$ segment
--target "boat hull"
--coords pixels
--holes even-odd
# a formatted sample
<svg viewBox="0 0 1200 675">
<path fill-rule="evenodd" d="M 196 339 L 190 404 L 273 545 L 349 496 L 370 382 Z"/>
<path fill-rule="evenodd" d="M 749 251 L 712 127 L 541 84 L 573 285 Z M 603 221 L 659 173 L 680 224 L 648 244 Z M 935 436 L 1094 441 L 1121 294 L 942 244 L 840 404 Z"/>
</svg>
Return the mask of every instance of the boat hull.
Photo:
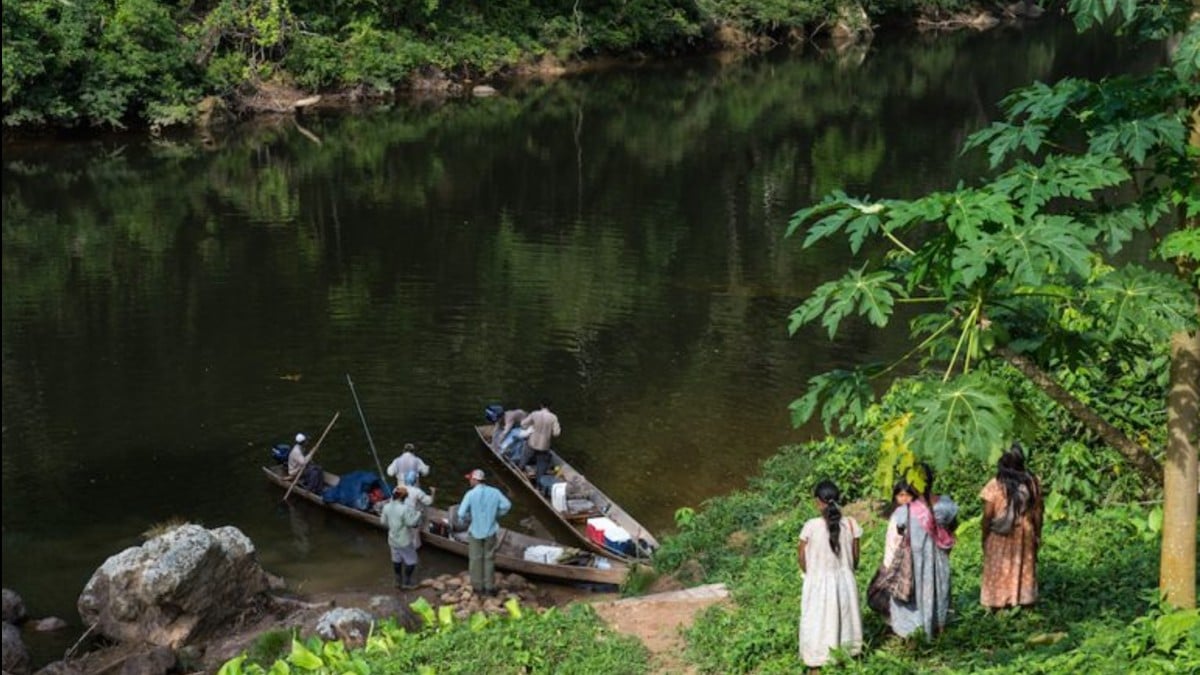
<svg viewBox="0 0 1200 675">
<path fill-rule="evenodd" d="M 542 502 L 557 519 L 574 532 L 580 542 L 590 550 L 631 563 L 646 563 L 658 543 L 648 529 L 643 526 L 568 463 L 556 451 L 550 450 L 552 466 L 557 469 L 559 477 L 589 496 L 583 502 L 591 502 L 596 508 L 564 513 L 556 508 L 552 502 L 533 482 L 530 475 L 522 468 L 505 458 L 497 445 L 493 446 L 492 437 L 495 432 L 495 425 L 476 425 L 475 430 L 485 448 L 518 479 L 537 498 Z M 607 518 L 625 530 L 632 537 L 634 553 L 630 554 L 610 547 L 591 538 L 588 533 L 587 520 L 596 517 Z"/>
<path fill-rule="evenodd" d="M 556 542 L 502 528 L 498 534 L 498 547 L 494 562 L 498 569 L 527 576 L 565 582 L 577 582 L 620 585 L 629 573 L 629 566 L 621 560 L 605 556 L 609 568 L 594 566 L 602 556 L 590 556 L 588 565 L 549 563 L 527 560 L 521 556 L 529 546 L 562 546 Z M 326 503 L 321 496 L 296 485 L 290 493 L 321 507 L 380 530 L 385 533 L 387 529 L 377 514 L 335 503 Z M 465 558 L 470 554 L 465 532 L 445 536 L 427 529 L 421 531 L 421 542 Z M 262 467 L 269 481 L 286 490 L 292 483 L 285 475 L 285 467 Z M 426 508 L 426 523 L 448 523 L 448 512 L 431 506 Z M 338 475 L 325 472 L 326 486 L 337 485 Z"/>
</svg>

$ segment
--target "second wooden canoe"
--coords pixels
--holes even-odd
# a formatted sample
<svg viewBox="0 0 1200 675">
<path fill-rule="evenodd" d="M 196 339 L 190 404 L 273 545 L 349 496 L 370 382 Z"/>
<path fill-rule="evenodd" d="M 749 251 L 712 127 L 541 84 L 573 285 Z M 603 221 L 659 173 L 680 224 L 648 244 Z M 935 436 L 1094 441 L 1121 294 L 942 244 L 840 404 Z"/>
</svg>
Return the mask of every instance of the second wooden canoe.
<svg viewBox="0 0 1200 675">
<path fill-rule="evenodd" d="M 593 551 L 629 562 L 646 562 L 659 544 L 651 532 L 568 463 L 557 452 L 550 450 L 552 470 L 559 480 L 566 484 L 569 496 L 563 509 L 556 508 L 551 499 L 533 481 L 533 474 L 505 458 L 498 445 L 491 442 L 496 429 L 494 424 L 476 426 L 475 430 L 484 446 L 545 505 L 554 516 L 576 534 L 579 541 Z M 616 524 L 628 534 L 632 543 L 619 548 L 599 537 L 589 535 L 588 520 L 603 518 Z"/>
</svg>

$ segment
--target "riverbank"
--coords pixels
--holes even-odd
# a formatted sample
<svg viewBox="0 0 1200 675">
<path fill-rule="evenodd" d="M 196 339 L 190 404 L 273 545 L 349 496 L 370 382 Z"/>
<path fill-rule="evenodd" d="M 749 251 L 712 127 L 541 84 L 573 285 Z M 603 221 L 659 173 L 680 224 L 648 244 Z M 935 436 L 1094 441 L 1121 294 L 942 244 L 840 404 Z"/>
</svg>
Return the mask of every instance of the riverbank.
<svg viewBox="0 0 1200 675">
<path fill-rule="evenodd" d="M 3 115 L 5 129 L 49 130 L 90 127 L 165 129 L 266 113 L 286 113 L 317 101 L 354 102 L 386 99 L 400 95 L 436 97 L 470 94 L 478 86 L 524 77 L 550 77 L 586 70 L 607 63 L 728 50 L 758 51 L 780 45 L 819 41 L 842 47 L 863 42 L 880 26 L 905 26 L 917 30 L 984 29 L 1004 18 L 1032 13 L 1024 2 L 999 7 L 971 2 L 876 2 L 869 7 L 814 4 L 795 7 L 722 0 L 700 7 L 671 0 L 645 0 L 563 8 L 554 4 L 453 6 L 443 3 L 384 11 L 353 5 L 332 9 L 309 1 L 217 3 L 208 9 L 176 9 L 152 0 L 130 0 L 114 5 L 61 6 L 55 2 L 25 2 L 3 16 L 5 68 Z"/>
</svg>

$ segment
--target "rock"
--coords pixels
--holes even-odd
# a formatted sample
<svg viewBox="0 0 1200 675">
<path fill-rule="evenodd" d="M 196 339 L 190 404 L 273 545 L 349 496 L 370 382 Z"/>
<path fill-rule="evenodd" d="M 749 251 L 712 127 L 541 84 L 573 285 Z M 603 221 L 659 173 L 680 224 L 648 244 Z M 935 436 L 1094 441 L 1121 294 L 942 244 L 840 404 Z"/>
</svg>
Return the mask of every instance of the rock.
<svg viewBox="0 0 1200 675">
<path fill-rule="evenodd" d="M 374 621 L 374 617 L 364 610 L 356 608 L 337 608 L 327 612 L 320 617 L 317 623 L 316 630 L 317 634 L 326 640 L 342 640 L 348 648 L 363 645 Z"/>
<path fill-rule="evenodd" d="M 31 622 L 32 629 L 39 632 L 50 632 L 66 628 L 69 624 L 64 620 L 57 617 L 45 617 Z"/>
<path fill-rule="evenodd" d="M 1013 16 L 1019 18 L 1029 18 L 1033 19 L 1040 18 L 1045 12 L 1044 8 L 1031 0 L 1022 0 L 1006 5 L 1006 11 Z"/>
<path fill-rule="evenodd" d="M 499 93 L 494 87 L 487 85 L 478 85 L 472 88 L 472 95 L 476 97 L 488 97 L 495 96 Z"/>
<path fill-rule="evenodd" d="M 368 604 L 372 615 L 380 619 L 389 618 L 394 618 L 399 626 L 409 632 L 415 632 L 420 630 L 422 626 L 422 621 L 418 615 L 410 609 L 409 605 L 394 596 L 374 596 Z"/>
<path fill-rule="evenodd" d="M 870 23 L 870 18 L 865 9 L 859 4 L 850 2 L 839 7 L 837 19 L 830 33 L 835 46 L 858 42 L 873 35 L 873 29 Z"/>
<path fill-rule="evenodd" d="M 85 675 L 85 671 L 71 662 L 65 660 L 61 660 L 50 664 L 37 671 L 35 675 Z"/>
<path fill-rule="evenodd" d="M 20 629 L 5 620 L 3 624 L 2 647 L 2 655 L 3 671 L 12 675 L 21 675 L 30 672 L 31 668 L 30 655 L 21 638 Z"/>
<path fill-rule="evenodd" d="M 119 671 L 120 675 L 165 675 L 176 665 L 176 657 L 172 650 L 164 646 L 157 646 L 134 655 L 125 660 Z"/>
<path fill-rule="evenodd" d="M 197 123 L 200 127 L 205 128 L 216 126 L 230 122 L 232 120 L 232 116 L 225 103 L 221 98 L 214 96 L 207 96 L 198 103 L 196 108 L 197 116 Z"/>
<path fill-rule="evenodd" d="M 251 599 L 268 588 L 267 576 L 258 564 L 253 543 L 237 528 L 225 527 L 208 530 L 195 524 L 186 524 L 108 558 L 87 583 L 78 601 L 80 615 L 86 625 L 96 625 L 97 633 L 119 642 L 138 642 L 175 648 L 207 635 L 239 614 Z"/>
<path fill-rule="evenodd" d="M 3 622 L 10 623 L 16 625 L 21 623 L 27 617 L 25 605 L 21 597 L 14 591 L 5 587 L 2 591 L 3 601 Z"/>
<path fill-rule="evenodd" d="M 313 95 L 295 101 L 291 104 L 293 108 L 299 109 L 312 106 L 320 102 L 322 98 L 321 95 Z"/>
</svg>

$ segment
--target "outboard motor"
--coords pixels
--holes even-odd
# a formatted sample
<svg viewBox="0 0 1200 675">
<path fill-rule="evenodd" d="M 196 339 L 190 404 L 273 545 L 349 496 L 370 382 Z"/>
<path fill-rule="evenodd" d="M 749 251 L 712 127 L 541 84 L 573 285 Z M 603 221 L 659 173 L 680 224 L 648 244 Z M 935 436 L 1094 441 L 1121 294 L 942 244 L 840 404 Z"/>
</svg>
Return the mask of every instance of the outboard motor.
<svg viewBox="0 0 1200 675">
<path fill-rule="evenodd" d="M 277 464 L 286 464 L 292 447 L 285 443 L 276 443 L 271 450 L 271 455 Z"/>
<path fill-rule="evenodd" d="M 490 404 L 485 409 L 485 417 L 488 422 L 495 423 L 502 417 L 505 411 L 504 407 L 499 404 Z"/>
</svg>

